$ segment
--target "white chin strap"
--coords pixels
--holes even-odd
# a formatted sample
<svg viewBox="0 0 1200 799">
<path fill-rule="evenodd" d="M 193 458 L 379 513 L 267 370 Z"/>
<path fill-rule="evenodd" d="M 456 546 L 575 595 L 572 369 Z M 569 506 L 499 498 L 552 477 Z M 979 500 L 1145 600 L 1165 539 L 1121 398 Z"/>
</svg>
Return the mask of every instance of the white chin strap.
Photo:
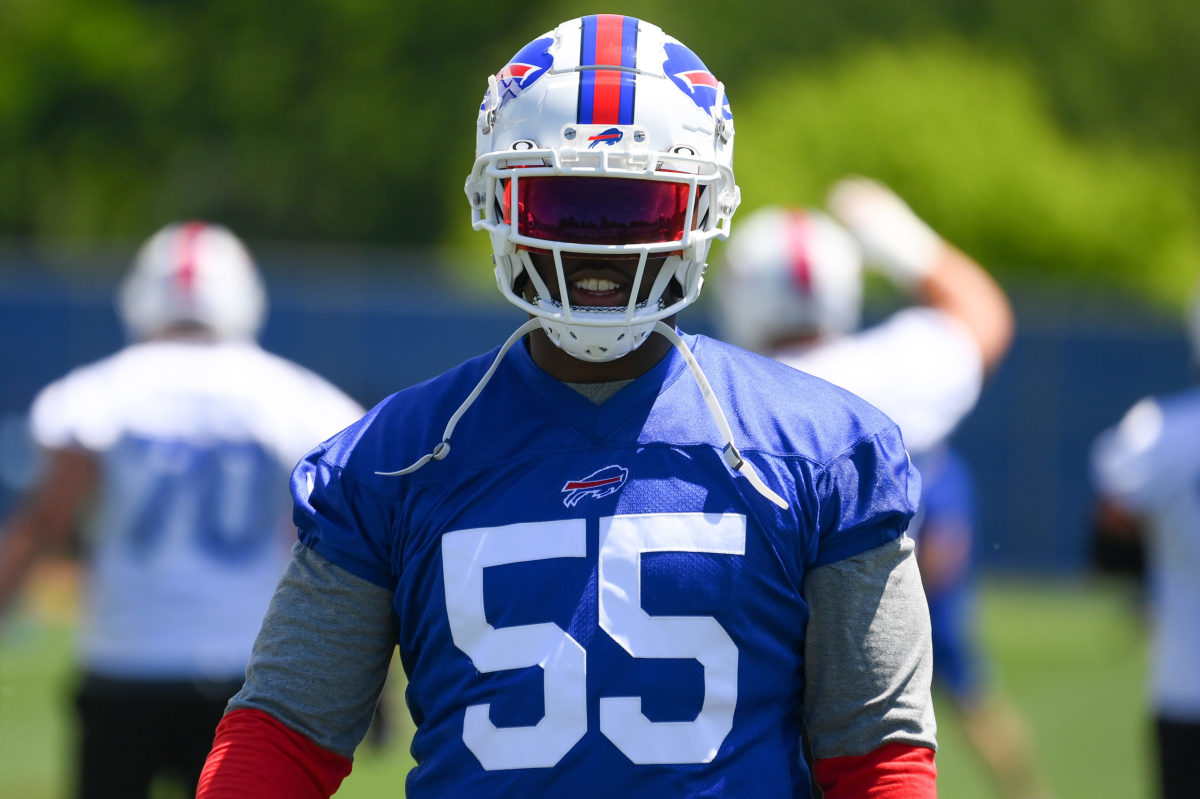
<svg viewBox="0 0 1200 799">
<path fill-rule="evenodd" d="M 710 413 L 720 432 L 724 443 L 722 454 L 727 464 L 733 471 L 743 474 L 760 494 L 782 509 L 788 509 L 788 504 L 782 497 L 765 484 L 761 477 L 750 463 L 742 458 L 733 440 L 732 430 L 711 386 L 694 356 L 673 328 L 660 321 L 655 323 L 655 331 L 667 338 L 686 361 L 700 389 Z"/>
<path fill-rule="evenodd" d="M 788 509 L 788 503 L 764 482 L 751 463 L 743 459 L 733 440 L 732 430 L 715 394 L 694 356 L 673 328 L 661 321 L 653 322 L 653 331 L 666 337 L 685 360 L 703 396 L 711 416 L 718 428 L 723 442 L 722 455 L 727 465 L 735 472 L 744 475 L 759 493 L 781 509 Z M 514 331 L 500 348 L 492 363 L 471 392 L 449 419 L 440 441 L 431 452 L 423 456 L 406 468 L 391 472 L 377 471 L 379 476 L 400 476 L 412 473 L 433 460 L 442 460 L 449 454 L 451 437 L 454 429 L 469 407 L 474 403 L 494 374 L 505 354 L 520 339 L 543 324 L 543 319 L 531 318 Z"/>
</svg>

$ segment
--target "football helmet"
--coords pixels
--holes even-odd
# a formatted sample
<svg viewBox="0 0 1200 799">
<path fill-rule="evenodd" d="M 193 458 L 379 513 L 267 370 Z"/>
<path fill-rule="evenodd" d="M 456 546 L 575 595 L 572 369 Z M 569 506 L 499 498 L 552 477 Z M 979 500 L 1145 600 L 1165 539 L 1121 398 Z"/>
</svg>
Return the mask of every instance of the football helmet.
<svg viewBox="0 0 1200 799">
<path fill-rule="evenodd" d="M 741 196 L 732 171 L 734 122 L 721 84 L 690 49 L 652 24 L 625 15 L 592 15 L 568 21 L 525 45 L 490 81 L 478 113 L 476 161 L 466 183 L 473 228 L 489 232 L 498 287 L 507 300 L 538 319 L 552 342 L 576 358 L 599 362 L 617 359 L 644 343 L 658 321 L 676 314 L 699 297 L 711 241 L 725 237 Z M 563 256 L 634 256 L 638 263 L 626 304 L 586 307 L 555 300 L 569 296 Z M 530 254 L 542 255 L 548 275 L 540 275 Z M 646 265 L 664 259 L 656 276 Z"/>
<path fill-rule="evenodd" d="M 853 332 L 860 324 L 863 286 L 863 257 L 857 241 L 837 222 L 822 211 L 771 206 L 757 210 L 741 222 L 725 247 L 716 306 L 724 334 L 733 342 L 748 349 L 764 351 L 780 338 L 808 335 L 823 337 Z"/>
<path fill-rule="evenodd" d="M 118 311 L 131 338 L 141 340 L 153 337 L 172 327 L 188 324 L 200 325 L 222 339 L 251 339 L 256 336 L 266 314 L 266 295 L 258 269 L 244 244 L 225 227 L 201 222 L 181 222 L 170 224 L 158 231 L 143 244 L 118 292 Z"/>
</svg>

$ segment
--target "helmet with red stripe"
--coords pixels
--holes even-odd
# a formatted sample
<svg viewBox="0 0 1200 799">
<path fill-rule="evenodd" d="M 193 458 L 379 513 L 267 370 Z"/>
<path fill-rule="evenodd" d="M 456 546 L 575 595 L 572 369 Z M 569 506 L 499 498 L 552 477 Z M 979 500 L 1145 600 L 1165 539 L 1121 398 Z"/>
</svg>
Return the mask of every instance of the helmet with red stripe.
<svg viewBox="0 0 1200 799">
<path fill-rule="evenodd" d="M 478 114 L 476 160 L 466 184 L 474 228 L 490 234 L 499 289 L 509 301 L 539 319 L 552 342 L 573 356 L 587 361 L 610 361 L 629 353 L 647 338 L 656 321 L 672 316 L 698 298 L 711 242 L 726 235 L 740 196 L 732 172 L 733 121 L 723 87 L 692 51 L 651 23 L 620 15 L 595 15 L 568 21 L 526 45 L 490 81 Z M 632 285 L 619 292 L 606 279 L 589 282 L 596 301 L 584 304 L 558 299 L 571 295 L 564 263 L 574 258 L 623 259 L 638 266 L 630 272 Z M 605 292 L 619 301 L 603 303 Z"/>
<path fill-rule="evenodd" d="M 142 340 L 181 326 L 199 326 L 221 339 L 251 339 L 257 334 L 266 313 L 266 296 L 258 270 L 244 244 L 227 228 L 201 222 L 167 224 L 143 244 L 119 290 L 117 301 L 119 313 L 131 338 Z"/>
<path fill-rule="evenodd" d="M 863 259 L 858 243 L 838 222 L 819 210 L 773 207 L 758 209 L 741 222 L 727 243 L 719 273 L 720 289 L 716 294 L 717 308 L 723 331 L 730 341 L 749 349 L 764 351 L 781 339 L 802 336 L 824 337 L 852 332 L 860 323 L 863 285 Z"/>
</svg>

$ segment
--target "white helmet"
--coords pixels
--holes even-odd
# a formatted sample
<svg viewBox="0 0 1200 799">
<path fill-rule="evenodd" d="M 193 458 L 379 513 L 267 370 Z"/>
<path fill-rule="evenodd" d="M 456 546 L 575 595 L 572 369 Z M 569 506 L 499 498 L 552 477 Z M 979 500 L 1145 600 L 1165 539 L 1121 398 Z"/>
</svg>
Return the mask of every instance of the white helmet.
<svg viewBox="0 0 1200 799">
<path fill-rule="evenodd" d="M 817 210 L 768 207 L 757 210 L 741 222 L 725 247 L 716 306 L 724 333 L 735 344 L 761 352 L 781 338 L 799 335 L 830 336 L 854 331 L 860 323 L 863 285 L 863 267 L 860 246 L 842 226 L 826 214 Z"/>
<path fill-rule="evenodd" d="M 134 339 L 150 338 L 180 324 L 197 324 L 209 329 L 220 339 L 251 339 L 256 336 L 266 313 L 266 297 L 260 276 L 252 257 L 239 239 L 225 227 L 199 222 L 171 223 L 153 235 L 140 249 L 127 276 L 119 289 L 118 309 L 129 334 Z"/>
<path fill-rule="evenodd" d="M 722 86 L 690 49 L 652 24 L 624 15 L 594 15 L 568 21 L 523 47 L 490 82 L 478 114 L 476 161 L 464 187 L 471 206 L 473 228 L 490 232 L 498 288 L 510 302 L 539 319 L 550 340 L 572 356 L 589 361 L 610 361 L 629 353 L 648 337 L 656 321 L 674 315 L 699 297 L 710 242 L 725 237 L 740 196 L 732 173 L 733 123 Z M 560 294 L 565 297 L 562 253 L 641 256 L 628 306 L 589 309 L 559 304 L 533 266 L 529 249 L 553 255 Z M 667 257 L 644 303 L 637 299 L 649 256 Z M 524 274 L 537 295 L 527 300 L 516 286 Z"/>
</svg>

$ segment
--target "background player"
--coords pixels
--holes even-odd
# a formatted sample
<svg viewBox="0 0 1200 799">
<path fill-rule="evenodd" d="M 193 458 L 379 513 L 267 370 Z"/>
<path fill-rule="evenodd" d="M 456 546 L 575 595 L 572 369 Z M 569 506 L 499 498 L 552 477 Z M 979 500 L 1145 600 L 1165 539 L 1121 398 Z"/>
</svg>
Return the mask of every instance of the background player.
<svg viewBox="0 0 1200 799">
<path fill-rule="evenodd" d="M 80 647 L 82 674 L 77 703 L 80 720 L 79 797 L 143 797 L 156 778 L 177 779 L 190 793 L 194 788 L 226 701 L 240 686 L 252 644 L 272 592 L 288 559 L 287 474 L 308 448 L 361 416 L 362 408 L 323 379 L 260 348 L 253 340 L 265 314 L 265 296 L 256 267 L 242 243 L 224 227 L 196 222 L 166 226 L 144 244 L 120 290 L 118 307 L 133 343 L 113 355 L 73 371 L 40 391 L 31 409 L 31 433 L 43 451 L 44 470 L 26 500 L 0 529 L 0 611 L 10 603 L 41 553 L 62 549 L 82 524 L 89 533 L 82 545 L 87 563 Z"/>
<path fill-rule="evenodd" d="M 1047 796 L 1034 766 L 1023 724 L 1009 704 L 983 679 L 973 629 L 974 581 L 971 572 L 973 500 L 967 468 L 947 446 L 947 437 L 977 402 L 985 376 L 1007 353 L 1014 331 L 1013 315 L 1005 293 L 973 259 L 944 241 L 886 186 L 861 177 L 835 183 L 828 200 L 832 216 L 817 209 L 767 207 L 744 219 L 728 242 L 716 296 L 721 322 L 731 340 L 848 389 L 875 405 L 898 423 L 907 446 L 924 479 L 922 508 L 912 526 L 933 625 L 935 677 L 963 719 L 965 729 L 1007 799 Z M 916 300 L 872 327 L 861 329 L 864 260 Z"/>
<path fill-rule="evenodd" d="M 1135 404 L 1117 424 L 1097 435 L 1091 454 L 1092 479 L 1097 495 L 1095 534 L 1102 539 L 1099 548 L 1128 555 L 1138 543 L 1143 545 L 1152 632 L 1150 698 L 1154 718 L 1159 794 L 1164 799 L 1179 799 L 1196 796 L 1200 780 L 1200 647 L 1200 493 L 1200 447 L 1200 387 L 1192 387 L 1167 396 L 1148 397 Z M 1200 296 L 1191 308 L 1190 333 L 1194 364 L 1200 364 Z"/>
<path fill-rule="evenodd" d="M 230 704 L 206 766 L 198 797 L 329 796 L 349 770 L 397 643 L 409 679 L 407 697 L 416 725 L 408 798 L 455 796 L 808 797 L 811 779 L 801 751 L 802 727 L 816 754 L 816 778 L 828 798 L 922 799 L 935 796 L 928 617 L 906 528 L 920 485 L 893 423 L 846 391 L 712 339 L 677 333 L 674 316 L 698 297 L 709 243 L 725 235 L 740 196 L 732 174 L 733 119 L 721 85 L 692 51 L 653 25 L 626 16 L 598 15 L 569 21 L 527 45 L 491 80 L 478 116 L 476 164 L 466 183 L 475 227 L 490 233 L 499 288 L 529 318 L 501 347 L 385 400 L 356 425 L 308 455 L 292 479 L 301 539 L 256 644 L 246 685 Z"/>
</svg>

